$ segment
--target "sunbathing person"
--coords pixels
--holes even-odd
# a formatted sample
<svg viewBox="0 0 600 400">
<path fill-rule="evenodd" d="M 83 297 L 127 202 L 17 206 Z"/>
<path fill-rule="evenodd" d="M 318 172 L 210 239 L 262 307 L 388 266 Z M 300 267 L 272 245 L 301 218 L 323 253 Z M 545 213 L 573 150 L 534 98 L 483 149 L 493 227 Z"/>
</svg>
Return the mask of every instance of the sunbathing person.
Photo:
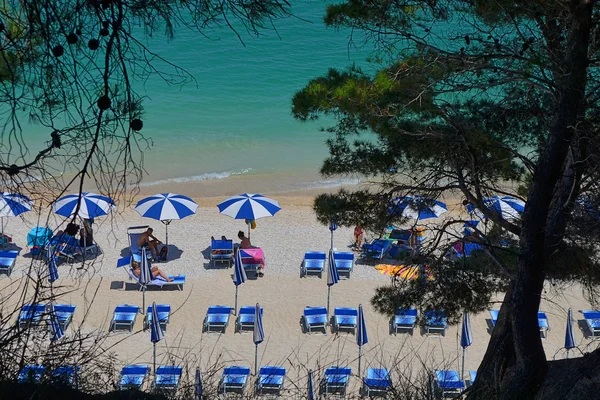
<svg viewBox="0 0 600 400">
<path fill-rule="evenodd" d="M 159 276 L 163 279 L 168 282 L 172 282 L 174 280 L 173 278 L 169 278 L 165 273 L 156 267 L 152 267 L 152 278 L 154 279 L 158 277 Z M 139 278 L 141 270 L 141 266 L 139 262 L 135 262 L 133 263 L 132 264 L 132 271 L 134 275 L 138 278 Z"/>
<path fill-rule="evenodd" d="M 254 247 L 252 246 L 249 238 L 245 237 L 245 235 L 243 231 L 239 231 L 238 233 L 238 237 L 241 241 L 240 246 L 238 246 L 242 249 L 246 249 Z"/>
<path fill-rule="evenodd" d="M 145 247 L 150 250 L 151 253 L 157 255 L 157 246 L 163 243 L 152 235 L 153 229 L 148 227 L 147 231 L 141 234 L 138 239 L 138 244 L 137 242 L 139 248 Z"/>
</svg>

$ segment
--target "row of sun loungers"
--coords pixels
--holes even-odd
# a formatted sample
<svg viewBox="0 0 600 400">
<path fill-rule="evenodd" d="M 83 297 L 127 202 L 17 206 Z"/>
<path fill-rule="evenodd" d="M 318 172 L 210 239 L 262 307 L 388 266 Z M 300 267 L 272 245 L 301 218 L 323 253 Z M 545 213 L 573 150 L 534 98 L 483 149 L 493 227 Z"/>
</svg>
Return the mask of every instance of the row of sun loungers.
<svg viewBox="0 0 600 400">
<path fill-rule="evenodd" d="M 20 383 L 38 383 L 42 381 L 46 373 L 48 378 L 51 382 L 64 384 L 76 387 L 77 385 L 76 378 L 79 367 L 66 365 L 64 366 L 60 366 L 47 373 L 46 368 L 44 366 L 36 365 L 26 365 L 21 370 L 18 376 L 17 381 Z"/>
<path fill-rule="evenodd" d="M 41 325 L 42 321 L 46 321 L 49 325 L 49 316 L 47 304 L 27 304 L 22 307 L 17 320 L 17 324 L 19 328 L 36 327 Z M 76 308 L 74 305 L 64 304 L 55 304 L 54 309 L 55 315 L 63 329 L 66 329 L 71 322 Z"/>
<path fill-rule="evenodd" d="M 306 252 L 304 258 L 302 265 L 302 276 L 317 275 L 321 278 L 325 269 L 327 256 L 325 252 Z M 334 260 L 340 277 L 347 277 L 349 280 L 354 267 L 354 253 L 350 252 L 334 252 Z"/>
</svg>

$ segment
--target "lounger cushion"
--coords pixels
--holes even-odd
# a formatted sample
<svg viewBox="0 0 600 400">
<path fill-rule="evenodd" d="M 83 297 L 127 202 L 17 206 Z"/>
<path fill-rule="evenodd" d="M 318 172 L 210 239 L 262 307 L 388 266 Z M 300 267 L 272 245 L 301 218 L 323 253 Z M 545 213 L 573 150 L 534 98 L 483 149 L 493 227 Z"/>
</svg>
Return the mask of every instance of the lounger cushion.
<svg viewBox="0 0 600 400">
<path fill-rule="evenodd" d="M 538 312 L 538 324 L 540 328 L 544 328 L 548 329 L 549 327 L 549 325 L 547 317 L 545 313 L 543 312 Z"/>
<path fill-rule="evenodd" d="M 157 367 L 155 382 L 155 386 L 177 386 L 179 382 L 182 372 L 182 367 L 165 366 Z"/>
<path fill-rule="evenodd" d="M 461 389 L 465 387 L 464 381 L 461 380 L 459 375 L 457 371 L 451 370 L 437 370 L 436 373 L 436 378 L 439 386 L 443 389 Z"/>
<path fill-rule="evenodd" d="M 397 309 L 394 316 L 394 325 L 407 326 L 413 326 L 416 322 L 418 314 L 417 310 L 413 308 L 409 309 Z"/>
<path fill-rule="evenodd" d="M 582 311 L 584 317 L 587 321 L 587 322 L 592 328 L 596 329 L 600 329 L 600 311 Z"/>
</svg>

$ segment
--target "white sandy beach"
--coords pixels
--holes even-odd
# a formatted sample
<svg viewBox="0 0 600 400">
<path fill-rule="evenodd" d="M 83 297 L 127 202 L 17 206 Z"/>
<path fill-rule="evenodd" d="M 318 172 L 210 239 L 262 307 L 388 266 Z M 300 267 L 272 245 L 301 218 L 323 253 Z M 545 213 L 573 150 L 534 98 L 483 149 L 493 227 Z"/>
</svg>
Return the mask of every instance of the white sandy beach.
<svg viewBox="0 0 600 400">
<path fill-rule="evenodd" d="M 330 231 L 317 222 L 311 206 L 312 197 L 274 197 L 281 201 L 282 209 L 274 218 L 261 218 L 251 236 L 253 245 L 262 247 L 266 256 L 265 276 L 257 279 L 251 278 L 239 288 L 239 305 L 254 305 L 258 302 L 264 309 L 265 340 L 259 347 L 259 365 L 284 365 L 288 370 L 289 381 L 304 386 L 307 369 L 314 369 L 318 381 L 324 368 L 333 365 L 350 366 L 356 375 L 358 351 L 354 334 L 302 333 L 300 322 L 304 306 L 325 306 L 327 299 L 326 278 L 300 278 L 300 267 L 305 251 L 328 251 Z M 184 274 L 187 280 L 183 290 L 148 290 L 145 304 L 153 302 L 170 304 L 173 310 L 164 341 L 158 344 L 158 364 L 187 364 L 208 372 L 215 365 L 244 365 L 254 369 L 254 346 L 251 333 L 234 333 L 235 318 L 233 314 L 226 334 L 201 332 L 206 309 L 212 305 L 233 306 L 235 289 L 232 279 L 233 270 L 219 265 L 213 267 L 208 261 L 210 236 L 234 238 L 238 231 L 247 229 L 243 222 L 219 214 L 216 204 L 220 198 L 198 198 L 200 207 L 195 215 L 179 221 L 173 221 L 169 227 L 170 260 L 156 265 L 169 274 Z M 77 305 L 74 320 L 66 335 L 80 326 L 84 315 L 88 314 L 83 329 L 107 331 L 114 308 L 120 304 L 142 305 L 142 294 L 128 278 L 126 271 L 116 269 L 117 258 L 128 255 L 127 226 L 152 225 L 156 236 L 164 240 L 164 227 L 160 222 L 142 218 L 131 208 L 120 207 L 119 211 L 111 216 L 96 219 L 94 235 L 103 253 L 84 271 L 77 269 L 81 264 L 60 263 L 56 292 L 63 293 L 58 302 Z M 459 327 L 451 326 L 444 337 L 426 336 L 418 329 L 413 336 L 407 334 L 389 335 L 389 317 L 377 314 L 369 303 L 374 289 L 389 282 L 389 277 L 381 274 L 371 266 L 357 262 L 351 279 L 341 281 L 331 289 L 331 306 L 355 307 L 364 305 L 369 341 L 363 348 L 363 371 L 370 366 L 417 372 L 423 363 L 431 368 L 444 367 L 460 370 Z M 573 307 L 575 320 L 583 319 L 577 311 L 590 308 L 578 287 L 571 287 L 563 297 L 553 294 L 550 286 L 540 308 L 548 315 L 551 330 L 544 344 L 548 358 L 565 356 L 563 350 L 567 309 Z M 152 346 L 148 331 L 143 331 L 143 315 L 139 315 L 132 334 L 121 332 L 110 334 L 107 344 L 123 365 L 134 363 L 152 363 Z M 5 296 L 12 285 L 24 277 L 30 266 L 31 258 L 27 258 L 26 234 L 38 222 L 32 212 L 7 221 L 5 230 L 22 249 L 11 277 L 0 277 L 0 285 Z M 476 369 L 485 351 L 489 337 L 489 314 L 471 315 L 474 343 L 467 349 L 466 370 Z M 335 233 L 335 247 L 344 251 L 352 242 L 352 229 L 340 228 Z M 599 343 L 591 341 L 579 321 L 574 334 L 582 352 Z M 205 385 L 215 387 L 220 375 L 205 376 Z M 355 377 L 349 391 L 356 394 L 361 381 Z M 98 293 L 93 303 L 88 302 L 97 287 Z M 50 227 L 57 227 L 57 221 L 51 216 Z M 10 308 L 16 299 L 3 305 Z"/>
</svg>

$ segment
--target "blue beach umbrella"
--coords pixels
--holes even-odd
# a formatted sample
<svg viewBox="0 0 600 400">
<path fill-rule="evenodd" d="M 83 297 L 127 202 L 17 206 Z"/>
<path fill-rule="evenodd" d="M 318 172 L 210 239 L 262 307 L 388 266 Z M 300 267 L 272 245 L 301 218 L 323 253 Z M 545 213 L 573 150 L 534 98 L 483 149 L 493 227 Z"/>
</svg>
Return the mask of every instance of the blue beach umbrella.
<svg viewBox="0 0 600 400">
<path fill-rule="evenodd" d="M 255 314 L 253 334 L 253 339 L 255 346 L 255 374 L 256 376 L 258 371 L 257 366 L 258 344 L 262 343 L 264 339 L 264 332 L 262 320 L 262 316 L 261 309 L 259 303 L 256 303 Z"/>
<path fill-rule="evenodd" d="M 4 217 L 14 217 L 31 210 L 33 203 L 28 197 L 17 193 L 0 192 L 0 213 L 1 227 L 2 239 L 4 236 Z"/>
<path fill-rule="evenodd" d="M 392 200 L 393 205 L 390 209 L 390 212 L 394 215 L 400 215 L 404 217 L 417 220 L 421 220 L 433 218 L 437 218 L 447 211 L 447 207 L 446 204 L 440 201 L 429 199 L 419 196 L 402 196 Z"/>
<path fill-rule="evenodd" d="M 246 281 L 247 277 L 243 266 L 241 254 L 241 249 L 237 249 L 236 255 L 234 263 L 234 278 L 233 282 L 236 288 L 235 295 L 235 303 L 234 314 L 237 314 L 238 296 L 238 287 Z"/>
<path fill-rule="evenodd" d="M 277 201 L 259 194 L 241 194 L 230 198 L 217 205 L 221 214 L 227 215 L 235 219 L 243 219 L 251 221 L 264 217 L 273 216 L 282 209 Z M 247 234 L 250 236 L 250 226 Z"/>
<path fill-rule="evenodd" d="M 328 266 L 327 283 L 328 288 L 327 303 L 327 318 L 329 322 L 330 297 L 330 293 L 331 287 L 339 282 L 339 275 L 335 261 L 334 256 L 333 247 L 329 252 Z"/>
<path fill-rule="evenodd" d="M 51 341 L 55 341 L 59 339 L 64 335 L 64 331 L 56 314 L 53 301 L 49 306 L 50 327 L 52 335 Z"/>
<path fill-rule="evenodd" d="M 59 199 L 55 202 L 53 207 L 56 214 L 66 217 L 70 217 L 75 215 L 75 211 L 79 202 L 81 204 L 76 216 L 85 219 L 90 219 L 106 215 L 113 209 L 115 208 L 115 203 L 108 197 L 88 192 L 82 192 L 81 195 L 77 194 L 69 194 Z"/>
<path fill-rule="evenodd" d="M 507 221 L 512 221 L 520 219 L 521 215 L 524 211 L 525 207 L 525 203 L 521 200 L 508 196 L 491 196 L 483 199 L 483 203 L 487 209 L 494 211 L 503 219 Z M 467 204 L 467 211 L 482 219 L 486 218 L 484 214 L 472 204 Z"/>
<path fill-rule="evenodd" d="M 462 326 L 461 333 L 461 346 L 463 350 L 462 357 L 462 373 L 461 378 L 464 379 L 464 370 L 465 358 L 466 348 L 470 346 L 473 340 L 472 335 L 469 315 L 466 311 L 463 316 Z"/>
<path fill-rule="evenodd" d="M 161 221 L 166 226 L 166 237 L 165 241 L 168 246 L 168 226 L 172 220 L 179 220 L 195 213 L 198 206 L 191 198 L 182 195 L 170 193 L 161 193 L 143 199 L 138 202 L 135 209 L 141 216 Z"/>
<path fill-rule="evenodd" d="M 314 387 L 313 371 L 309 370 L 308 374 L 307 393 L 308 391 L 307 396 L 308 400 L 315 400 Z"/>
<path fill-rule="evenodd" d="M 565 347 L 567 351 L 566 356 L 568 360 L 569 350 L 576 347 L 575 339 L 574 335 L 573 324 L 572 310 L 570 307 L 568 310 L 568 315 L 566 328 L 565 343 Z"/>
<path fill-rule="evenodd" d="M 368 343 L 368 338 L 366 326 L 362 304 L 359 304 L 358 312 L 357 331 L 356 336 L 357 344 L 359 348 L 358 365 L 358 373 L 360 377 L 361 371 L 361 364 L 362 346 Z"/>
<path fill-rule="evenodd" d="M 153 279 L 152 274 L 152 268 L 150 262 L 147 257 L 146 252 L 146 248 L 142 246 L 141 253 L 139 282 L 142 287 L 143 296 L 143 300 L 142 313 L 146 312 L 145 311 L 145 299 L 146 285 L 150 283 Z"/>
<path fill-rule="evenodd" d="M 195 392 L 195 400 L 202 400 L 203 390 L 203 385 L 200 370 L 199 368 L 196 368 L 195 379 L 195 387 L 194 385 Z"/>
<path fill-rule="evenodd" d="M 154 373 L 156 373 L 156 344 L 164 338 L 164 334 L 161 327 L 157 308 L 155 302 L 153 302 L 151 311 L 152 315 L 152 320 L 150 325 L 151 331 L 151 341 L 153 344 L 153 361 Z"/>
<path fill-rule="evenodd" d="M 48 266 L 49 274 L 48 279 L 51 284 L 56 281 L 59 277 L 57 266 L 57 257 L 52 249 L 52 246 L 48 246 L 47 251 L 47 259 L 46 261 Z"/>
</svg>

